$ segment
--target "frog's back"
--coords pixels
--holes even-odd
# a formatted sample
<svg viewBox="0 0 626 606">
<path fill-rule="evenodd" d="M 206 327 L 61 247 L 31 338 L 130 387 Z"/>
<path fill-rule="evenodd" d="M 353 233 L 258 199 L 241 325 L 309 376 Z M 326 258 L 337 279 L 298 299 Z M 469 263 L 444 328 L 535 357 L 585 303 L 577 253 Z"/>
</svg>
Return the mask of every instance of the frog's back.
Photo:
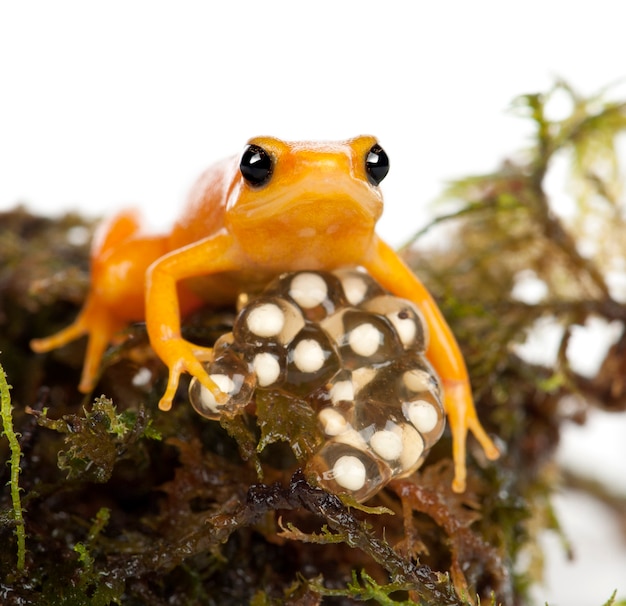
<svg viewBox="0 0 626 606">
<path fill-rule="evenodd" d="M 198 179 L 189 193 L 188 198 L 168 238 L 168 250 L 173 251 L 216 234 L 225 228 L 225 214 L 227 202 L 232 193 L 237 169 L 236 158 L 228 158 L 209 167 Z"/>
</svg>

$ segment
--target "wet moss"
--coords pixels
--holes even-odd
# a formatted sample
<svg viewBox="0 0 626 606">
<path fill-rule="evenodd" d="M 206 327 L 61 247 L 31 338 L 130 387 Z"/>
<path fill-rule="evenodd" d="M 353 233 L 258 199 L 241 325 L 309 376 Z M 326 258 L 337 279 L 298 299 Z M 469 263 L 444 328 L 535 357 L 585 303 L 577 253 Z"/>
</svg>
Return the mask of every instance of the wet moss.
<svg viewBox="0 0 626 606">
<path fill-rule="evenodd" d="M 626 244 L 617 235 L 624 229 L 614 139 L 626 125 L 626 105 L 597 98 L 585 100 L 561 82 L 551 92 L 523 96 L 515 106 L 537 126 L 532 148 L 491 174 L 464 178 L 452 184 L 444 196 L 457 207 L 418 235 L 403 253 L 440 303 L 464 351 L 469 366 L 481 420 L 498 439 L 504 455 L 497 462 L 486 461 L 479 449 L 470 448 L 467 491 L 461 495 L 451 492 L 450 436 L 437 443 L 423 468 L 409 478 L 393 481 L 364 508 L 311 485 L 298 468 L 321 440 L 308 404 L 269 396 L 221 424 L 200 418 L 186 402 L 185 385 L 172 412 L 159 412 L 156 405 L 165 383 L 165 368 L 150 350 L 143 325 L 129 327 L 126 342 L 110 349 L 95 393 L 85 398 L 76 391 L 85 343 L 79 342 L 44 356 L 29 351 L 29 339 L 54 332 L 74 319 L 88 286 L 88 246 L 93 226 L 74 214 L 54 220 L 33 216 L 20 208 L 0 215 L 0 358 L 12 386 L 12 419 L 21 452 L 19 479 L 27 540 L 23 575 L 18 568 L 14 508 L 9 486 L 0 494 L 0 599 L 3 604 L 321 604 L 439 604 L 498 603 L 512 606 L 526 603 L 534 566 L 521 567 L 520 554 L 535 543 L 537 531 L 556 526 L 549 499 L 558 484 L 554 456 L 563 424 L 574 418 L 581 423 L 591 406 L 622 413 L 626 407 L 623 377 L 626 330 L 608 351 L 595 378 L 583 377 L 571 365 L 567 352 L 573 328 L 593 317 L 625 325 L 626 308 L 609 285 L 608 276 L 624 267 Z M 562 338 L 554 365 L 540 365 L 524 358 L 517 347 L 539 321 L 547 319 L 562 326 Z M 568 155 L 578 211 L 567 220 L 554 212 L 544 182 L 553 160 Z M 232 326 L 233 310 L 203 310 L 187 320 L 184 331 L 194 341 L 209 344 Z M 546 106 L 555 93 L 569 95 L 572 114 L 559 122 L 546 117 Z M 517 296 L 520 283 L 529 276 L 543 284 L 543 296 L 532 303 Z M 583 219 L 591 212 L 604 223 L 594 236 Z M 1 439 L 0 458 L 9 460 L 9 444 Z M 1 466 L 2 485 L 10 479 L 10 467 Z M 610 495 L 617 511 L 625 505 L 618 495 Z M 574 397 L 578 405 L 566 408 L 563 399 Z"/>
</svg>

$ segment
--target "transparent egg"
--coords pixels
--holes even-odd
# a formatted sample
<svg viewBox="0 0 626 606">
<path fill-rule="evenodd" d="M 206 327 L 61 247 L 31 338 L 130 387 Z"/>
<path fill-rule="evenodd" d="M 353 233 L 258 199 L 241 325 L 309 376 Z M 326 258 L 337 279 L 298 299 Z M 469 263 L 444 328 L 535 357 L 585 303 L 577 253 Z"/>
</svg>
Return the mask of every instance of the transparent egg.
<svg viewBox="0 0 626 606">
<path fill-rule="evenodd" d="M 428 452 L 422 436 L 414 427 L 408 424 L 402 424 L 402 439 L 403 447 L 401 456 L 398 462 L 399 465 L 393 477 L 401 477 L 408 476 L 419 468 L 423 462 Z"/>
<path fill-rule="evenodd" d="M 260 346 L 269 342 L 278 345 L 287 345 L 304 325 L 304 319 L 299 309 L 288 301 L 279 297 L 267 297 L 263 296 L 255 299 L 241 311 L 236 320 L 233 329 L 234 340 L 240 345 L 251 346 Z"/>
<path fill-rule="evenodd" d="M 259 387 L 266 388 L 279 386 L 283 383 L 286 374 L 287 354 L 286 350 L 282 347 L 278 347 L 271 343 L 267 343 L 262 346 L 251 348 L 245 350 L 246 358 L 256 378 L 257 383 Z"/>
<path fill-rule="evenodd" d="M 355 402 L 361 391 L 367 387 L 377 377 L 380 370 L 371 366 L 363 366 L 352 371 L 351 375 L 355 393 Z"/>
<path fill-rule="evenodd" d="M 393 398 L 393 396 L 387 397 L 383 394 L 378 394 L 368 388 L 359 393 L 353 404 L 353 424 L 356 430 L 362 433 L 366 440 L 377 430 L 386 428 L 400 423 L 405 421 L 401 403 Z M 376 397 L 382 395 L 382 398 Z"/>
<path fill-rule="evenodd" d="M 333 437 L 348 433 L 353 430 L 351 419 L 352 415 L 351 404 L 346 403 L 345 405 L 331 406 L 323 408 L 318 412 L 318 419 L 323 432 L 326 436 Z"/>
<path fill-rule="evenodd" d="M 306 466 L 305 473 L 314 475 L 318 483 L 327 490 L 337 493 L 349 493 L 358 501 L 363 501 L 371 497 L 390 480 L 392 475 L 389 467 L 380 459 L 372 456 L 367 450 L 362 450 L 354 446 L 331 439 L 325 443 L 322 447 L 309 461 Z"/>
<path fill-rule="evenodd" d="M 420 466 L 431 446 L 436 442 L 435 435 L 443 429 L 443 424 L 438 423 L 431 433 L 423 434 L 405 417 L 405 410 L 402 403 L 393 404 L 385 402 L 360 398 L 354 405 L 351 426 L 374 456 L 381 459 L 390 467 L 393 477 L 397 477 L 409 474 Z"/>
<path fill-rule="evenodd" d="M 219 337 L 213 346 L 213 357 L 214 359 L 220 356 L 223 352 L 228 351 L 235 351 L 234 343 L 235 343 L 233 332 L 229 332 Z"/>
<path fill-rule="evenodd" d="M 298 334 L 289 345 L 287 352 L 287 364 L 285 380 L 283 389 L 297 395 L 307 395 L 321 387 L 340 371 L 340 361 L 335 346 L 324 331 L 316 324 L 307 324 Z"/>
<path fill-rule="evenodd" d="M 321 324 L 324 329 L 335 341 L 339 349 L 339 354 L 345 368 L 352 369 L 379 364 L 383 364 L 399 355 L 403 350 L 402 345 L 392 326 L 385 318 L 356 309 L 348 308 L 324 320 Z"/>
<path fill-rule="evenodd" d="M 341 369 L 317 388 L 306 397 L 307 401 L 314 411 L 318 411 L 329 406 L 333 406 L 342 405 L 342 399 L 347 399 L 346 405 L 352 406 L 351 375 L 350 371 Z M 340 385 L 335 387 L 336 383 Z"/>
<path fill-rule="evenodd" d="M 330 315 L 347 304 L 339 279 L 330 272 L 320 272 L 304 271 L 282 275 L 268 287 L 268 292 L 278 294 L 297 306 L 308 321 L 317 322 Z"/>
<path fill-rule="evenodd" d="M 352 372 L 343 368 L 342 370 L 334 375 L 331 380 L 327 382 L 324 389 L 327 395 L 326 401 L 334 406 L 342 406 L 340 405 L 352 406 L 354 401 L 356 387 L 354 384 Z"/>
<path fill-rule="evenodd" d="M 438 377 L 430 365 L 426 360 L 416 358 L 402 361 L 398 366 L 396 383 L 404 417 L 413 425 L 422 436 L 427 450 L 439 440 L 445 428 L 445 413 L 442 402 L 442 392 Z"/>
<path fill-rule="evenodd" d="M 346 299 L 349 304 L 355 307 L 372 298 L 385 293 L 381 286 L 368 274 L 363 270 L 344 268 L 332 272 L 340 281 L 343 292 Z"/>
<path fill-rule="evenodd" d="M 384 428 L 375 430 L 369 438 L 369 446 L 376 455 L 384 460 L 389 464 L 399 461 L 403 453 L 402 427 L 394 423 L 388 422 Z"/>
<path fill-rule="evenodd" d="M 359 434 L 360 438 L 375 457 L 381 458 L 392 470 L 394 474 L 400 471 L 402 466 L 401 461 L 404 455 L 404 449 L 403 426 L 407 424 L 403 414 L 400 402 L 395 405 L 384 400 L 375 400 L 364 398 L 362 393 L 355 403 L 353 408 L 352 425 L 355 431 Z"/>
<path fill-rule="evenodd" d="M 432 394 L 436 399 L 441 400 L 442 392 L 440 381 L 432 366 L 423 356 L 408 351 L 406 354 L 393 361 L 381 376 L 386 381 L 394 383 L 399 398 L 403 400 L 412 398 L 417 394 Z"/>
<path fill-rule="evenodd" d="M 425 448 L 429 449 L 440 439 L 445 427 L 445 416 L 443 407 L 439 400 L 431 394 L 425 394 L 403 402 L 402 409 L 404 416 L 415 428 L 420 434 L 424 440 Z"/>
<path fill-rule="evenodd" d="M 428 337 L 426 325 L 421 313 L 412 302 L 389 295 L 382 295 L 363 302 L 360 309 L 385 317 L 392 325 L 404 349 L 413 349 L 419 352 L 423 352 L 427 349 Z"/>
<path fill-rule="evenodd" d="M 229 398 L 224 402 L 219 402 L 213 393 L 206 388 L 195 378 L 191 380 L 189 388 L 189 398 L 193 407 L 200 415 L 213 420 L 219 420 L 224 413 L 233 414 L 242 409 L 249 403 L 256 385 L 256 378 L 250 371 L 247 364 L 231 351 L 225 350 L 213 361 L 204 365 L 210 377 Z"/>
</svg>

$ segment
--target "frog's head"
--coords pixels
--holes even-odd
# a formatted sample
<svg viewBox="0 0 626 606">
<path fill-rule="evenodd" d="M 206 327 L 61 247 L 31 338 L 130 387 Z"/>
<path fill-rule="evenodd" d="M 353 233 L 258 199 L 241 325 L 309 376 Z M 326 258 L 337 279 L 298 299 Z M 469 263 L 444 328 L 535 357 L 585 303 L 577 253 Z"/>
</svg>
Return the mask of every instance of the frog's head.
<svg viewBox="0 0 626 606">
<path fill-rule="evenodd" d="M 374 137 L 360 136 L 349 140 L 338 142 L 286 142 L 270 137 L 257 137 L 249 141 L 240 158 L 239 173 L 232 186 L 226 211 L 226 227 L 250 257 L 266 265 L 278 264 L 283 269 L 318 268 L 359 263 L 372 243 L 376 223 L 382 212 L 382 195 L 378 186 L 387 173 L 389 166 L 387 155 Z"/>
</svg>

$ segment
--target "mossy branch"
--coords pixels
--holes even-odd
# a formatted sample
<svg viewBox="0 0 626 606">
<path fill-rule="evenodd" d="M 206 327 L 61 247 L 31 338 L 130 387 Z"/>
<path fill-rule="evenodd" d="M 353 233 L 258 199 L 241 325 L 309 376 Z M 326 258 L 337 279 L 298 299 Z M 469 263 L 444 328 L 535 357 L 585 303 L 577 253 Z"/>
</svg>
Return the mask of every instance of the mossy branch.
<svg viewBox="0 0 626 606">
<path fill-rule="evenodd" d="M 268 512 L 301 510 L 310 512 L 326 522 L 320 534 L 308 535 L 289 529 L 289 538 L 300 541 L 331 543 L 343 542 L 351 548 L 360 550 L 386 570 L 394 587 L 404 587 L 418 595 L 422 605 L 446 604 L 450 606 L 464 606 L 468 603 L 456 595 L 447 575 L 436 572 L 425 565 L 417 564 L 400 556 L 385 540 L 375 536 L 370 526 L 353 515 L 337 496 L 310 485 L 301 471 L 294 474 L 288 487 L 284 488 L 278 484 L 269 485 L 259 484 L 250 487 L 245 502 L 231 511 L 222 511 L 206 517 L 202 525 L 188 535 L 177 545 L 169 544 L 158 547 L 155 551 L 123 562 L 117 572 L 121 576 L 139 576 L 149 572 L 170 570 L 195 553 L 211 552 L 224 543 L 239 529 L 257 524 Z"/>
<path fill-rule="evenodd" d="M 25 542 L 25 531 L 22 506 L 21 505 L 19 482 L 21 451 L 17 436 L 13 427 L 11 399 L 9 391 L 11 387 L 7 381 L 6 373 L 0 363 L 0 414 L 3 426 L 3 433 L 8 439 L 10 450 L 9 464 L 11 468 L 10 481 L 10 486 L 14 518 L 16 526 L 17 548 L 17 569 L 20 573 L 24 570 L 26 549 Z"/>
</svg>

